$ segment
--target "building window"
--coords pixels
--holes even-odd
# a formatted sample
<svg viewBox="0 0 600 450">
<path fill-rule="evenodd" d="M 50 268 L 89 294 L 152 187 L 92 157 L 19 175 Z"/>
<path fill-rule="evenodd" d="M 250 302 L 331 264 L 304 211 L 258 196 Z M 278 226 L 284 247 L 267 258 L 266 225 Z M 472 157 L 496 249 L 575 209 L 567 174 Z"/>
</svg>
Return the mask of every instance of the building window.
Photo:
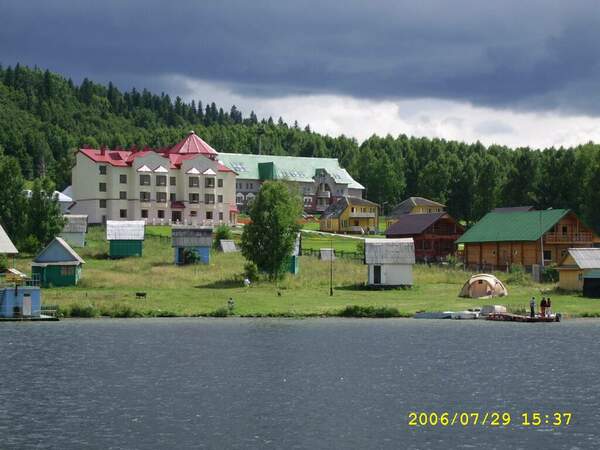
<svg viewBox="0 0 600 450">
<path fill-rule="evenodd" d="M 146 209 L 142 209 L 141 212 L 141 217 L 144 218 L 148 218 L 148 210 Z"/>
<path fill-rule="evenodd" d="M 223 186 L 223 179 L 219 178 L 217 181 L 217 186 L 220 188 L 224 187 Z"/>
<path fill-rule="evenodd" d="M 240 205 L 244 203 L 244 196 L 243 194 L 238 192 L 236 195 L 236 202 L 239 206 Z"/>
<path fill-rule="evenodd" d="M 218 195 L 217 198 L 217 202 L 219 203 L 223 203 L 223 195 Z"/>
<path fill-rule="evenodd" d="M 211 177 L 207 177 L 206 179 L 205 177 L 205 188 L 214 188 L 215 186 L 215 178 Z"/>
<path fill-rule="evenodd" d="M 143 202 L 150 202 L 150 192 L 140 192 L 140 201 Z"/>
<path fill-rule="evenodd" d="M 167 178 L 165 175 L 157 175 L 156 178 L 156 185 L 159 186 L 166 186 Z"/>
<path fill-rule="evenodd" d="M 190 193 L 189 196 L 189 203 L 199 203 L 199 194 L 197 193 Z"/>
<path fill-rule="evenodd" d="M 73 276 L 75 273 L 75 266 L 61 266 L 61 276 Z"/>
<path fill-rule="evenodd" d="M 105 208 L 107 207 L 107 203 L 106 199 L 100 199 L 99 202 L 99 208 Z"/>
<path fill-rule="evenodd" d="M 552 259 L 552 251 L 550 250 L 544 250 L 544 260 L 547 261 L 551 261 Z"/>
<path fill-rule="evenodd" d="M 176 200 L 176 194 L 174 193 L 170 193 L 169 196 L 169 198 L 171 202 L 175 202 Z"/>
<path fill-rule="evenodd" d="M 199 178 L 194 176 L 195 177 L 190 176 L 189 179 L 189 187 L 195 188 L 199 187 Z"/>
<path fill-rule="evenodd" d="M 107 171 L 107 166 L 103 165 L 99 166 L 99 171 L 100 175 L 106 175 Z"/>
<path fill-rule="evenodd" d="M 157 217 L 161 219 L 164 219 L 164 210 L 158 210 L 157 213 Z"/>
<path fill-rule="evenodd" d="M 125 174 L 120 174 L 119 179 L 120 179 L 120 183 L 122 184 L 126 184 L 127 182 L 127 175 Z"/>
<path fill-rule="evenodd" d="M 222 221 L 223 221 L 223 212 L 219 212 L 219 220 Z"/>
<path fill-rule="evenodd" d="M 355 208 L 353 206 L 351 209 L 352 214 L 353 213 L 355 212 Z"/>
<path fill-rule="evenodd" d="M 150 175 L 146 174 L 143 174 L 139 176 L 140 181 L 140 185 L 145 186 L 149 186 L 151 183 Z"/>
<path fill-rule="evenodd" d="M 213 194 L 205 194 L 205 203 L 208 204 L 214 204 L 215 202 L 215 195 Z"/>
<path fill-rule="evenodd" d="M 176 186 L 176 177 L 170 177 L 170 186 Z"/>
<path fill-rule="evenodd" d="M 119 196 L 120 199 L 123 200 L 127 199 L 127 192 L 125 191 L 120 191 Z"/>
<path fill-rule="evenodd" d="M 106 184 L 107 183 L 99 183 L 99 191 L 102 192 L 106 192 L 107 189 Z"/>
<path fill-rule="evenodd" d="M 127 210 L 125 209 L 121 209 L 120 212 L 120 218 L 127 218 Z"/>
<path fill-rule="evenodd" d="M 208 220 L 212 220 L 213 216 L 213 215 L 212 211 L 207 211 L 206 214 L 206 219 Z"/>
<path fill-rule="evenodd" d="M 197 211 L 193 210 L 194 211 L 190 211 L 190 216 L 192 217 L 196 217 L 197 215 Z"/>
<path fill-rule="evenodd" d="M 167 193 L 165 192 L 157 192 L 156 194 L 157 202 L 160 203 L 166 203 L 167 201 Z"/>
</svg>

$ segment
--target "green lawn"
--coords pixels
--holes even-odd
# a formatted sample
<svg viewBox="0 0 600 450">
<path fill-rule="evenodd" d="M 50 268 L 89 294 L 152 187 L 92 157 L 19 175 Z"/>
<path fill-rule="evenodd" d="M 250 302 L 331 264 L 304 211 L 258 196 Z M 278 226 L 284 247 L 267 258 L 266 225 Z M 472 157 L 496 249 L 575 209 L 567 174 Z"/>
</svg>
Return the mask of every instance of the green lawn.
<svg viewBox="0 0 600 450">
<path fill-rule="evenodd" d="M 144 257 L 112 261 L 106 258 L 108 247 L 102 228 L 91 227 L 88 236 L 88 245 L 79 252 L 86 261 L 81 282 L 77 287 L 43 289 L 44 304 L 57 304 L 66 315 L 104 315 L 121 316 L 138 315 L 149 316 L 172 315 L 183 316 L 208 315 L 225 306 L 230 296 L 235 302 L 234 314 L 255 316 L 268 315 L 296 316 L 337 314 L 344 306 L 355 305 L 397 308 L 401 314 L 412 314 L 419 310 L 457 310 L 480 305 L 481 301 L 457 298 L 457 294 L 469 274 L 455 269 L 420 266 L 415 267 L 415 286 L 409 289 L 375 291 L 365 290 L 360 287 L 366 279 L 366 267 L 358 261 L 340 258 L 334 262 L 334 295 L 329 297 L 329 263 L 307 256 L 300 257 L 300 275 L 294 277 L 290 275 L 277 284 L 266 282 L 257 283 L 248 288 L 243 287 L 242 274 L 245 261 L 240 254 L 227 254 L 213 253 L 210 265 L 177 267 L 172 264 L 173 252 L 168 238 L 152 236 L 156 227 L 149 228 L 144 245 Z M 571 315 L 600 314 L 600 301 L 569 295 L 552 293 L 553 309 Z M 553 289 L 551 285 L 539 286 L 526 280 L 515 282 L 500 273 L 509 290 L 509 297 L 495 302 L 525 308 L 531 295 L 540 296 L 540 288 Z M 17 268 L 30 273 L 30 258 L 22 256 L 17 259 Z M 334 245 L 354 249 L 357 241 L 345 238 L 337 238 Z M 311 238 L 314 245 L 329 245 L 329 239 Z M 146 300 L 135 300 L 137 290 L 148 293 Z"/>
</svg>

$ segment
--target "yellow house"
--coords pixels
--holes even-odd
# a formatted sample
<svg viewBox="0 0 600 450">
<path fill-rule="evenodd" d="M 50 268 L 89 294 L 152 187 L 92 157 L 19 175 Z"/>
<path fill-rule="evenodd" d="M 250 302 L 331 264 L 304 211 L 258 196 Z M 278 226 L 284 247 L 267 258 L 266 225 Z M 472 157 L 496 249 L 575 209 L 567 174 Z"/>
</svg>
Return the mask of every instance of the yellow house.
<svg viewBox="0 0 600 450">
<path fill-rule="evenodd" d="M 583 291 L 587 280 L 588 285 L 596 284 L 596 280 L 600 277 L 600 248 L 569 248 L 567 253 L 557 268 L 559 272 L 559 288 L 566 290 L 579 291 Z"/>
<path fill-rule="evenodd" d="M 420 197 L 410 197 L 394 207 L 390 216 L 395 217 L 405 214 L 423 214 L 445 212 L 446 206 L 442 204 L 426 198 Z"/>
<path fill-rule="evenodd" d="M 377 233 L 379 228 L 379 205 L 373 202 L 361 198 L 349 196 L 345 196 L 340 198 L 337 202 L 331 205 L 323 212 L 320 222 L 320 231 L 339 233 L 356 233 L 360 234 L 372 232 Z"/>
</svg>

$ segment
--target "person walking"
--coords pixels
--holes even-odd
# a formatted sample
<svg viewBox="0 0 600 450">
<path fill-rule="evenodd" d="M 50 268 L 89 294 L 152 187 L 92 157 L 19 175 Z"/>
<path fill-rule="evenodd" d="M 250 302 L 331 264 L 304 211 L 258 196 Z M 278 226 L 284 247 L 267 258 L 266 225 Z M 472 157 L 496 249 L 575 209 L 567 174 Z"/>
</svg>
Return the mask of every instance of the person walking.
<svg viewBox="0 0 600 450">
<path fill-rule="evenodd" d="M 530 317 L 533 318 L 535 317 L 535 309 L 536 301 L 535 297 L 532 297 L 530 301 Z"/>
<path fill-rule="evenodd" d="M 542 299 L 540 305 L 540 311 L 541 317 L 546 317 L 546 312 L 547 302 L 545 297 L 542 297 Z"/>
</svg>

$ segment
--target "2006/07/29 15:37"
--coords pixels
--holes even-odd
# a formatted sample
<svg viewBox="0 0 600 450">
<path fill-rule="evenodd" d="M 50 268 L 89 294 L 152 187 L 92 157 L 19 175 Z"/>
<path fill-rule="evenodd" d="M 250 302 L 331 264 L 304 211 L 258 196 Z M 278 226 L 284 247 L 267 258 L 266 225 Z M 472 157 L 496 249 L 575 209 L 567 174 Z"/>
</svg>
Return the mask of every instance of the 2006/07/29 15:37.
<svg viewBox="0 0 600 450">
<path fill-rule="evenodd" d="M 440 412 L 417 412 L 413 411 L 408 413 L 408 425 L 412 427 L 460 426 L 464 427 L 471 426 L 476 426 L 505 427 L 511 424 L 525 427 L 552 426 L 556 427 L 570 425 L 572 417 L 572 412 L 552 412 L 548 413 L 534 412 L 524 412 L 518 415 L 520 420 L 513 422 L 511 413 L 495 411 L 489 412 Z"/>
</svg>

